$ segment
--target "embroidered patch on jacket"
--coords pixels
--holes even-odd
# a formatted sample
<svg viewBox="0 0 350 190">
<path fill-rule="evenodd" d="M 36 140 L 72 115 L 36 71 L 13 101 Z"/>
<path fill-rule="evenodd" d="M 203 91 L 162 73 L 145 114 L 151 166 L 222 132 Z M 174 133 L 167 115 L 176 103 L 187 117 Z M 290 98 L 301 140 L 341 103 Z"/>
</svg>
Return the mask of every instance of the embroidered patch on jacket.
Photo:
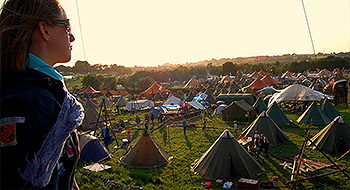
<svg viewBox="0 0 350 190">
<path fill-rule="evenodd" d="M 0 147 L 13 146 L 17 144 L 16 133 L 16 124 L 19 123 L 24 123 L 25 119 L 24 117 L 11 117 L 7 118 L 4 118 L 0 119 Z"/>
</svg>

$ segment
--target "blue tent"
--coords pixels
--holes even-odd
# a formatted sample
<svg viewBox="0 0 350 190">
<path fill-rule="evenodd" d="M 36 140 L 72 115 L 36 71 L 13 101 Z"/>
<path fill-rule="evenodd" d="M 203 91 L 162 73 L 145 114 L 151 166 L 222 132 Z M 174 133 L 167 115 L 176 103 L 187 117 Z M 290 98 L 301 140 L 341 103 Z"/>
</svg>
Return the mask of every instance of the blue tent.
<svg viewBox="0 0 350 190">
<path fill-rule="evenodd" d="M 106 148 L 100 140 L 93 136 L 89 134 L 87 134 L 79 133 L 79 144 L 81 152 L 80 158 L 85 161 L 88 162 L 98 162 L 107 159 L 111 158 L 111 155 L 107 148 Z"/>
<path fill-rule="evenodd" d="M 151 113 L 153 112 L 154 116 L 157 117 L 160 112 L 162 113 L 166 113 L 166 109 L 162 107 L 155 107 L 149 112 L 148 116 L 151 117 Z"/>
</svg>

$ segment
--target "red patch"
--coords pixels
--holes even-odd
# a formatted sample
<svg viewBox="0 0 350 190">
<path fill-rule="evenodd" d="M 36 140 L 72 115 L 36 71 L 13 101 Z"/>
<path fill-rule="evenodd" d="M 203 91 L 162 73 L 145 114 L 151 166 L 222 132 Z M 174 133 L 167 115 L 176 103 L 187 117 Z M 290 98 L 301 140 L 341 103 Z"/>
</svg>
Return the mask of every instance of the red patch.
<svg viewBox="0 0 350 190">
<path fill-rule="evenodd" d="M 12 146 L 17 144 L 16 137 L 16 125 L 14 122 L 13 124 L 9 124 L 0 126 L 0 139 L 1 147 L 8 146 Z"/>
</svg>

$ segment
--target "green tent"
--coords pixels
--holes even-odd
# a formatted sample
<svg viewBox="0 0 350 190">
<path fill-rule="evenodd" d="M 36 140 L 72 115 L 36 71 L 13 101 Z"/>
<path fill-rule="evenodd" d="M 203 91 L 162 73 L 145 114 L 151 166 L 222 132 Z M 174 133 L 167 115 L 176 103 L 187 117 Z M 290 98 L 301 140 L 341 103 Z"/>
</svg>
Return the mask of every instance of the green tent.
<svg viewBox="0 0 350 190">
<path fill-rule="evenodd" d="M 150 137 L 150 132 L 146 129 L 144 129 L 144 133 L 138 141 L 126 155 L 120 158 L 120 162 L 130 167 L 141 168 L 152 168 L 161 166 L 166 164 L 170 162 L 173 158 L 173 156 L 169 154 L 165 151 Z"/>
<path fill-rule="evenodd" d="M 271 146 L 273 146 L 286 143 L 291 142 L 291 139 L 287 136 L 284 133 L 277 125 L 269 116 L 264 110 L 244 131 L 241 136 L 248 137 L 253 137 L 256 131 L 260 132 L 258 133 L 260 134 L 264 134 L 269 141 Z"/>
<path fill-rule="evenodd" d="M 350 149 L 350 128 L 348 124 L 346 124 L 341 116 L 338 116 L 329 124 L 325 127 L 319 132 L 311 139 L 317 146 L 319 148 L 324 151 L 331 153 L 339 154 L 343 154 Z M 315 149 L 315 147 L 311 145 L 311 144 L 310 141 L 308 145 Z"/>
<path fill-rule="evenodd" d="M 313 102 L 308 108 L 297 120 L 297 122 L 307 124 L 320 125 L 327 125 L 330 121 L 330 120 L 321 110 L 316 104 L 316 102 Z"/>
<path fill-rule="evenodd" d="M 198 159 L 193 163 L 191 167 L 191 171 L 198 175 L 202 176 L 204 178 L 209 180 L 213 180 L 227 178 L 231 177 L 238 178 L 253 178 L 258 176 L 265 172 L 265 169 L 243 148 L 233 136 L 230 131 L 226 129 L 207 151 Z"/>
<path fill-rule="evenodd" d="M 95 108 L 99 107 L 88 98 L 87 99 L 84 105 L 84 109 L 86 110 L 91 107 Z"/>
<path fill-rule="evenodd" d="M 204 93 L 205 94 L 208 96 L 205 98 L 205 101 L 209 102 L 211 104 L 215 104 L 216 103 L 216 99 L 213 95 L 212 91 L 208 88 Z"/>
<path fill-rule="evenodd" d="M 266 104 L 264 102 L 260 96 L 255 103 L 253 105 L 254 109 L 255 107 L 258 114 L 262 113 L 262 112 L 267 110 Z"/>
<path fill-rule="evenodd" d="M 281 125 L 289 125 L 291 122 L 291 120 L 289 119 L 278 105 L 275 101 L 269 108 L 267 111 L 267 112 L 270 117 L 276 124 Z"/>
<path fill-rule="evenodd" d="M 332 120 L 338 116 L 340 116 L 340 115 L 335 108 L 327 98 L 326 97 L 321 106 L 321 110 L 326 116 Z"/>
<path fill-rule="evenodd" d="M 163 99 L 163 96 L 162 95 L 158 90 L 157 93 L 153 96 L 152 100 L 155 101 L 157 101 Z"/>
<path fill-rule="evenodd" d="M 238 120 L 248 120 L 256 117 L 256 113 L 255 108 L 254 108 L 243 100 L 238 100 L 240 101 L 235 101 L 233 102 L 224 109 L 222 111 L 222 116 L 223 120 L 231 120 L 229 121 Z"/>
<path fill-rule="evenodd" d="M 221 94 L 218 96 L 216 98 L 217 101 L 223 101 L 228 105 L 234 101 L 243 100 L 248 103 L 248 104 L 253 105 L 256 99 L 254 95 L 252 94 L 241 94 L 235 93 L 237 94 Z"/>
</svg>

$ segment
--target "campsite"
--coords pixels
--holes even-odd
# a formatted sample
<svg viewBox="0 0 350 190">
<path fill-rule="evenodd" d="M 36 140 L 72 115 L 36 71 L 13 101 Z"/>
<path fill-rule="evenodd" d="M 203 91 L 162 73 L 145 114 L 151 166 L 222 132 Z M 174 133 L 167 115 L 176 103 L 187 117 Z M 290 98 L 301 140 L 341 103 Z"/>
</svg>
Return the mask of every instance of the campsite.
<svg viewBox="0 0 350 190">
<path fill-rule="evenodd" d="M 207 189 L 209 184 L 211 189 L 222 189 L 225 183 L 231 184 L 230 189 L 240 189 L 245 178 L 257 182 L 259 189 L 271 188 L 274 181 L 277 189 L 350 189 L 349 177 L 350 154 L 348 154 L 350 138 L 350 112 L 347 102 L 339 102 L 336 106 L 333 96 L 309 87 L 293 74 L 289 75 L 288 83 L 278 82 L 274 84 L 259 83 L 255 81 L 268 77 L 275 81 L 282 81 L 282 78 L 263 74 L 256 76 L 258 72 L 254 72 L 238 80 L 238 77 L 223 76 L 210 83 L 202 84 L 192 77 L 185 83 L 171 87 L 156 83 L 151 84 L 138 95 L 134 94 L 122 95 L 117 91 L 98 91 L 90 87 L 78 95 L 87 112 L 85 121 L 79 131 L 87 136 L 96 136 L 87 142 L 96 146 L 82 147 L 84 154 L 78 164 L 76 178 L 81 189 L 155 189 Z M 253 149 L 251 138 L 256 130 L 264 134 L 270 142 L 268 157 L 263 151 L 259 154 Z M 267 87 L 274 88 L 276 92 L 265 94 L 261 90 Z M 308 139 L 312 139 L 323 151 L 319 151 Z M 185 119 L 187 127 L 185 132 L 182 124 Z M 128 132 L 130 132 L 130 145 L 127 140 Z M 238 125 L 236 133 L 234 125 L 235 120 Z M 251 82 L 244 85 L 246 79 Z M 205 119 L 206 127 L 202 128 Z M 328 139 L 329 133 L 334 135 Z M 255 76 L 253 80 L 249 76 Z M 346 78 L 347 73 L 343 72 Z"/>
</svg>

